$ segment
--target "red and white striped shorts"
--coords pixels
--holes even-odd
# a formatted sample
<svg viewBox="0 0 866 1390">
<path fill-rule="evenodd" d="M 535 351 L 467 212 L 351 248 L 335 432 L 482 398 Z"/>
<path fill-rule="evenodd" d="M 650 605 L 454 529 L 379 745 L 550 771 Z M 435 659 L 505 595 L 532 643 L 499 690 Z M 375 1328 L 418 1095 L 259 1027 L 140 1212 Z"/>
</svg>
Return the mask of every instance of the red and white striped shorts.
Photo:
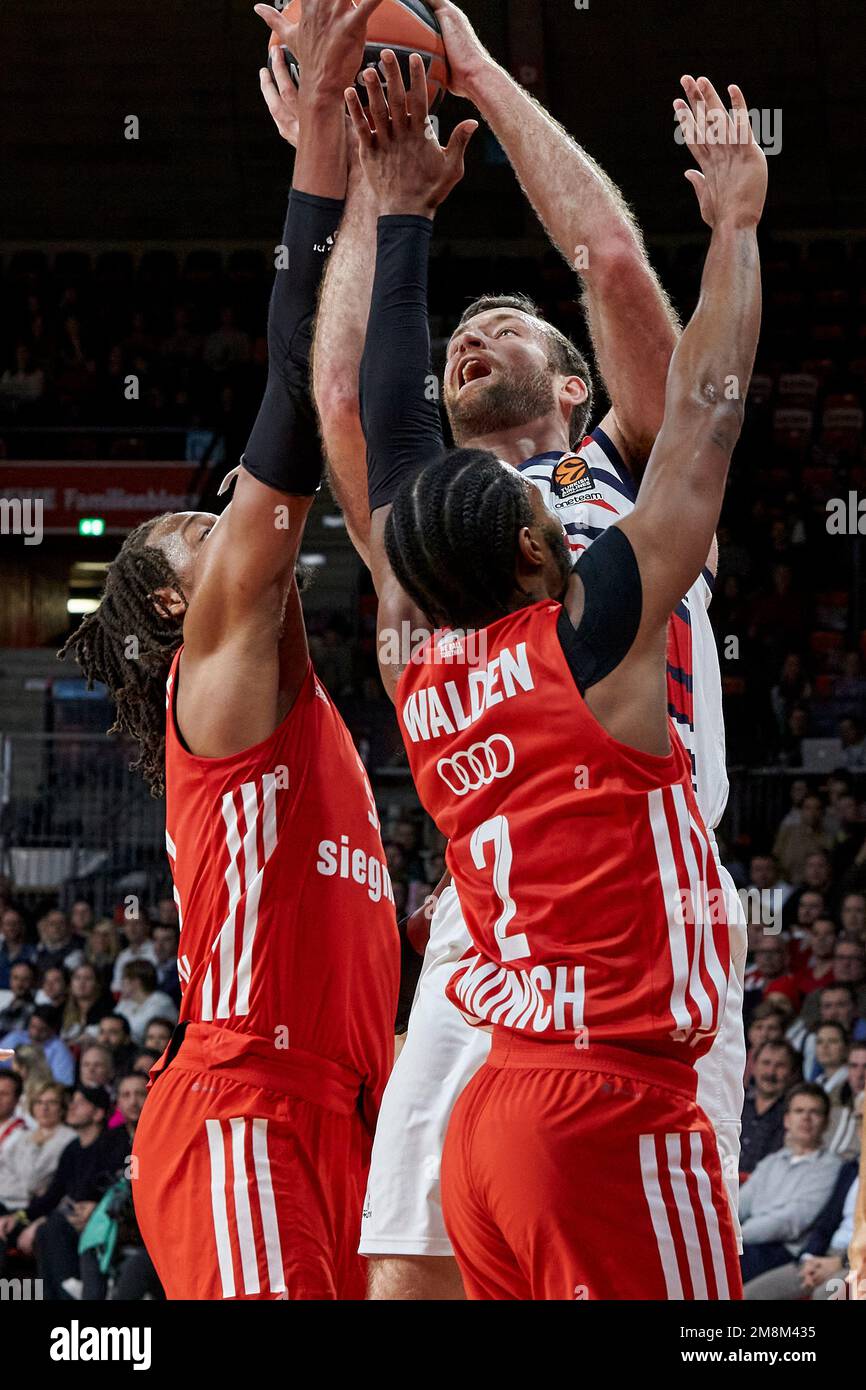
<svg viewBox="0 0 866 1390">
<path fill-rule="evenodd" d="M 289 1071 L 287 1053 L 280 1064 L 265 1065 L 262 1058 L 226 1058 L 224 1067 L 202 1065 L 215 1048 L 206 1046 L 209 1033 L 217 1047 L 228 1041 L 203 1025 L 191 1026 L 176 1058 L 156 1078 L 138 1124 L 133 1149 L 133 1196 L 141 1233 L 168 1299 L 364 1299 L 366 1262 L 356 1253 L 370 1147 L 350 1085 L 343 1095 L 335 1066 L 309 1077 L 309 1094 L 320 1093 L 328 1105 L 283 1092 L 274 1085 L 280 1071 Z M 300 1070 L 296 1068 L 295 1090 L 303 1086 Z"/>
<path fill-rule="evenodd" d="M 740 1300 L 742 1288 L 735 1236 L 712 1124 L 686 1091 L 647 1080 L 645 1059 L 631 1069 L 618 1049 L 589 1048 L 582 1054 L 572 1047 L 514 1040 L 495 1032 L 491 1055 L 458 1099 L 446 1138 L 442 1169 L 442 1196 L 445 1221 L 469 1298 L 493 1300 Z"/>
</svg>

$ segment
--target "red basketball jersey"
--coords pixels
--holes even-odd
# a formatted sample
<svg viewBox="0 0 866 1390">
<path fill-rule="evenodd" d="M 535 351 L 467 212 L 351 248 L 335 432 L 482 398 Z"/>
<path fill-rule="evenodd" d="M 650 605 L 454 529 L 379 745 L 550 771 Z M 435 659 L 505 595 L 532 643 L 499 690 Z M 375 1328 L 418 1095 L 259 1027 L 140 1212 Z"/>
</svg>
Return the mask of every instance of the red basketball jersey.
<svg viewBox="0 0 866 1390">
<path fill-rule="evenodd" d="M 398 713 L 413 775 L 422 801 L 449 843 L 447 857 L 474 945 L 448 986 L 451 998 L 470 1019 L 526 1034 L 634 1047 L 674 1059 L 692 1061 L 710 1046 L 724 1006 L 729 965 L 725 907 L 713 849 L 693 795 L 690 758 L 672 728 L 672 752 L 664 758 L 641 753 L 615 741 L 599 724 L 580 695 L 556 633 L 562 605 L 546 600 L 507 616 L 467 640 L 436 634 L 424 650 L 425 661 L 407 666 L 398 689 Z"/>
<path fill-rule="evenodd" d="M 358 1073 L 376 1108 L 390 1069 L 399 979 L 399 946 L 393 898 L 371 787 L 347 729 L 311 666 L 292 710 L 268 739 L 244 752 L 221 759 L 191 756 L 178 733 L 175 707 L 180 651 L 174 659 L 167 685 L 166 779 L 166 840 L 181 923 L 179 961 L 182 989 L 181 1018 L 272 1041 L 278 1060 L 282 1050 L 312 1053 Z"/>
</svg>

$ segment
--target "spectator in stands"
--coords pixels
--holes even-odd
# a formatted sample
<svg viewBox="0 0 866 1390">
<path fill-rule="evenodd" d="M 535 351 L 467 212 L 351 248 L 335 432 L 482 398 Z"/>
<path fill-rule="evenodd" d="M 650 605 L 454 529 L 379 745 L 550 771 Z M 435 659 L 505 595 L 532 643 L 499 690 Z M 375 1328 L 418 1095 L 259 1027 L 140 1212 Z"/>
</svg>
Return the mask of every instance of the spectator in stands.
<svg viewBox="0 0 866 1390">
<path fill-rule="evenodd" d="M 70 911 L 70 924 L 74 933 L 86 940 L 95 920 L 95 915 L 91 904 L 86 899 L 79 899 L 74 902 Z"/>
<path fill-rule="evenodd" d="M 111 918 L 103 918 L 96 922 L 91 929 L 88 937 L 86 949 L 86 959 L 97 971 L 103 983 L 107 988 L 111 987 L 114 968 L 120 949 L 117 930 Z"/>
<path fill-rule="evenodd" d="M 0 1072 L 0 1163 L 7 1142 L 19 1131 L 27 1128 L 25 1117 L 19 1113 L 18 1109 L 23 1093 L 23 1081 L 16 1071 Z"/>
<path fill-rule="evenodd" d="M 830 917 L 820 916 L 811 923 L 805 942 L 798 943 L 801 948 L 796 957 L 800 962 L 794 972 L 794 977 L 801 993 L 805 996 L 834 981 L 833 960 L 837 934 L 836 925 Z"/>
<path fill-rule="evenodd" d="M 815 1072 L 812 1078 L 828 1095 L 832 1105 L 848 1076 L 847 1061 L 849 1042 L 847 1031 L 840 1022 L 824 1022 L 815 1031 Z"/>
<path fill-rule="evenodd" d="M 809 929 L 816 918 L 820 915 L 826 915 L 826 904 L 823 894 L 811 888 L 803 888 L 794 891 L 787 899 L 783 910 L 782 919 L 783 928 L 791 930 L 794 941 L 805 941 Z"/>
<path fill-rule="evenodd" d="M 100 1019 L 112 1011 L 112 1001 L 107 994 L 93 965 L 86 961 L 72 972 L 69 997 L 64 1013 L 61 1035 L 68 1044 L 78 1042 L 86 1033 L 95 1034 Z"/>
<path fill-rule="evenodd" d="M 780 735 L 784 733 L 790 714 L 795 707 L 811 699 L 812 691 L 811 683 L 804 669 L 802 658 L 798 653 L 788 653 L 783 660 L 779 680 L 770 693 L 770 702 Z"/>
<path fill-rule="evenodd" d="M 119 953 L 116 959 L 112 976 L 111 990 L 115 996 L 119 996 L 122 990 L 122 978 L 125 967 L 134 961 L 146 961 L 156 966 L 156 951 L 150 935 L 150 924 L 146 914 L 140 913 L 124 922 L 124 928 L 127 944 Z"/>
<path fill-rule="evenodd" d="M 37 1090 L 42 1084 L 52 1082 L 54 1078 L 42 1048 L 36 1044 L 26 1043 L 17 1047 L 11 1065 L 11 1070 L 21 1078 L 24 1093 L 19 1103 L 19 1113 L 26 1118 L 30 1113 L 30 1104 Z"/>
<path fill-rule="evenodd" d="M 13 966 L 19 962 L 36 963 L 36 948 L 26 941 L 26 926 L 22 913 L 11 907 L 7 907 L 0 916 L 0 989 L 10 988 L 10 976 Z"/>
<path fill-rule="evenodd" d="M 109 1050 L 113 1061 L 115 1074 L 123 1074 L 131 1069 L 131 1063 L 136 1049 L 132 1042 L 128 1020 L 121 1014 L 115 1012 L 105 1015 L 99 1022 L 97 1033 L 97 1040 Z"/>
<path fill-rule="evenodd" d="M 827 902 L 832 882 L 832 870 L 830 856 L 824 851 L 811 851 L 804 860 L 802 870 L 802 881 L 786 901 L 783 917 L 784 925 L 789 925 L 793 915 L 798 916 L 800 902 L 806 893 L 817 893 L 821 895 L 823 902 Z"/>
<path fill-rule="evenodd" d="M 839 1170 L 831 1193 L 793 1259 L 751 1279 L 744 1287 L 744 1298 L 749 1301 L 797 1301 L 805 1299 L 820 1300 L 844 1297 L 843 1284 L 848 1272 L 848 1250 L 853 1234 L 854 1220 L 859 1188 L 858 1166 L 856 1162 L 846 1162 Z"/>
<path fill-rule="evenodd" d="M 36 1005 L 35 994 L 36 977 L 34 967 L 26 961 L 18 961 L 10 970 L 10 988 L 8 1000 L 0 1011 L 0 1036 L 16 1031 L 26 1030 L 31 1015 Z"/>
<path fill-rule="evenodd" d="M 54 1082 L 42 1084 L 35 1093 L 30 1105 L 33 1127 L 22 1125 L 8 1143 L 0 1147 L 0 1207 L 4 1216 L 25 1207 L 31 1199 L 45 1191 L 55 1172 L 64 1148 L 77 1136 L 64 1122 L 67 1105 L 64 1089 Z"/>
<path fill-rule="evenodd" d="M 69 989 L 70 973 L 63 965 L 50 965 L 42 973 L 36 995 L 36 1005 L 45 1005 L 57 1009 L 61 1016 L 67 1002 Z"/>
<path fill-rule="evenodd" d="M 111 1092 L 116 1071 L 114 1058 L 110 1049 L 100 1042 L 95 1040 L 84 1044 L 79 1057 L 79 1066 L 78 1083 L 90 1089 L 101 1088 Z"/>
<path fill-rule="evenodd" d="M 778 763 L 784 767 L 799 767 L 803 765 L 802 740 L 811 735 L 811 716 L 808 707 L 797 705 L 789 713 L 779 741 L 777 756 Z"/>
<path fill-rule="evenodd" d="M 843 1023 L 849 1030 L 853 1028 L 852 1036 L 860 1038 L 859 1021 L 866 1017 L 866 950 L 858 940 L 850 941 L 844 935 L 836 939 L 833 956 L 833 977 L 822 989 L 822 996 L 809 996 L 803 1006 L 800 1017 L 807 1030 L 813 1030 L 822 1016 L 823 990 L 836 985 L 847 986 L 853 994 L 854 1006 L 852 1019 L 839 1018 L 835 1020 Z"/>
<path fill-rule="evenodd" d="M 802 1241 L 830 1196 L 839 1172 L 840 1160 L 824 1148 L 824 1136 L 830 1109 L 828 1097 L 818 1085 L 803 1083 L 792 1088 L 785 1102 L 784 1145 L 762 1159 L 740 1191 L 739 1210 L 744 1247 L 741 1261 L 744 1283 L 768 1271 L 790 1263 L 798 1254 Z"/>
<path fill-rule="evenodd" d="M 52 909 L 42 917 L 37 925 L 39 940 L 36 963 L 40 976 L 44 978 L 45 971 L 53 966 L 63 966 L 68 970 L 72 970 L 84 960 L 84 939 L 74 934 L 65 913 L 58 909 Z"/>
<path fill-rule="evenodd" d="M 781 829 L 800 824 L 802 804 L 809 792 L 809 786 L 806 778 L 795 778 L 791 781 L 789 790 L 790 808 L 783 818 L 779 828 Z"/>
<path fill-rule="evenodd" d="M 154 1048 L 144 1047 L 135 1054 L 132 1067 L 132 1071 L 145 1077 L 149 1077 L 150 1072 L 162 1054 Z"/>
<path fill-rule="evenodd" d="M 828 851 L 830 843 L 823 826 L 823 803 L 818 795 L 810 793 L 804 799 L 800 808 L 800 820 L 798 824 L 780 827 L 773 851 L 786 878 L 795 885 L 802 885 L 806 861 L 809 855 L 817 851 Z"/>
<path fill-rule="evenodd" d="M 173 897 L 164 896 L 156 903 L 155 925 L 173 927 L 179 931 L 179 922 L 177 905 Z"/>
<path fill-rule="evenodd" d="M 743 1084 L 748 1088 L 753 1079 L 754 1063 L 758 1051 L 765 1042 L 779 1042 L 784 1040 L 786 1025 L 786 1016 L 774 1003 L 765 1001 L 759 1004 L 753 1012 L 747 1034 L 748 1052 Z"/>
<path fill-rule="evenodd" d="M 754 854 L 750 862 L 748 889 L 757 891 L 760 895 L 762 921 L 769 922 L 775 920 L 793 890 L 792 886 L 781 877 L 778 862 L 772 853 Z"/>
<path fill-rule="evenodd" d="M 64 1085 L 72 1085 L 75 1071 L 74 1060 L 70 1051 L 59 1035 L 61 1018 L 56 1010 L 48 1006 L 36 1006 L 30 1017 L 26 1030 L 13 1030 L 0 1041 L 0 1049 L 14 1049 L 23 1044 L 30 1043 L 37 1044 L 42 1048 L 54 1080 Z M 0 1066 L 10 1065 L 0 1062 Z"/>
<path fill-rule="evenodd" d="M 843 751 L 842 755 L 844 766 L 852 771 L 861 771 L 866 769 L 866 737 L 862 720 L 854 715 L 839 720 L 838 733 L 843 745 Z"/>
<path fill-rule="evenodd" d="M 745 977 L 744 1014 L 747 1023 L 751 1021 L 752 1013 L 759 1003 L 776 995 L 784 995 L 795 1013 L 799 1006 L 799 991 L 788 966 L 788 943 L 781 937 L 761 934 L 753 953 L 753 959 L 747 967 Z"/>
<path fill-rule="evenodd" d="M 45 374 L 41 367 L 35 363 L 29 345 L 20 341 L 15 348 L 14 368 L 7 368 L 0 377 L 0 400 L 8 409 L 31 408 L 37 406 L 45 392 Z"/>
<path fill-rule="evenodd" d="M 826 1137 L 827 1148 L 843 1159 L 858 1159 L 860 1155 L 864 1102 L 864 1089 L 866 1085 L 866 1042 L 854 1043 L 850 1047 L 847 1066 L 848 1079 L 831 1100 L 831 1108 Z"/>
<path fill-rule="evenodd" d="M 177 967 L 177 956 L 179 935 L 176 926 L 169 924 L 158 924 L 154 926 L 152 937 L 156 958 L 155 966 L 156 970 L 157 989 L 168 996 L 177 1009 L 180 1005 L 181 995 L 180 984 Z"/>
<path fill-rule="evenodd" d="M 832 836 L 831 857 L 833 876 L 837 881 L 842 878 L 853 864 L 864 841 L 866 830 L 858 801 L 853 795 L 847 794 L 839 799 L 837 806 L 838 823 Z"/>
<path fill-rule="evenodd" d="M 148 1023 L 156 1017 L 165 1017 L 175 1023 L 177 1019 L 177 1010 L 171 998 L 156 987 L 157 979 L 155 967 L 149 960 L 133 960 L 122 970 L 121 997 L 115 1010 L 128 1019 L 133 1042 L 142 1045 Z"/>
<path fill-rule="evenodd" d="M 791 1044 L 783 1039 L 778 1041 L 766 1041 L 756 1049 L 752 1070 L 752 1082 L 745 1098 L 742 1120 L 741 1147 L 739 1168 L 741 1175 L 749 1175 L 764 1157 L 780 1147 L 784 1138 L 785 1094 L 797 1078 L 799 1070 L 799 1058 Z"/>
<path fill-rule="evenodd" d="M 802 1055 L 804 1077 L 813 1081 L 816 1069 L 815 1051 L 816 1043 L 815 1029 L 823 1022 L 840 1022 L 850 1037 L 860 1040 L 860 1026 L 862 1022 L 857 1016 L 854 992 L 850 985 L 834 983 L 807 997 L 803 1012 L 788 1031 L 787 1038 Z M 808 1020 L 812 1015 L 816 998 L 819 1015 L 812 1025 Z"/>
<path fill-rule="evenodd" d="M 143 1044 L 145 1048 L 156 1050 L 157 1056 L 161 1055 L 169 1043 L 175 1027 L 169 1019 L 155 1017 L 148 1025 L 145 1031 Z"/>
<path fill-rule="evenodd" d="M 857 939 L 866 944 L 866 894 L 859 892 L 851 892 L 845 894 L 842 899 L 839 914 L 842 931 L 847 939 Z"/>
<path fill-rule="evenodd" d="M 108 1093 L 99 1088 L 87 1089 L 79 1086 L 74 1090 L 65 1121 L 78 1135 L 63 1151 L 56 1173 L 46 1192 L 29 1203 L 24 1214 L 15 1224 L 23 1228 L 16 1235 L 16 1245 L 21 1254 L 36 1255 L 39 1275 L 44 1280 L 44 1296 L 53 1301 L 68 1297 L 62 1286 L 64 1281 L 78 1275 L 78 1243 L 80 1235 L 99 1198 L 127 1157 L 130 1147 L 129 1133 L 123 1128 L 107 1133 L 105 1126 L 111 1103 Z"/>
</svg>

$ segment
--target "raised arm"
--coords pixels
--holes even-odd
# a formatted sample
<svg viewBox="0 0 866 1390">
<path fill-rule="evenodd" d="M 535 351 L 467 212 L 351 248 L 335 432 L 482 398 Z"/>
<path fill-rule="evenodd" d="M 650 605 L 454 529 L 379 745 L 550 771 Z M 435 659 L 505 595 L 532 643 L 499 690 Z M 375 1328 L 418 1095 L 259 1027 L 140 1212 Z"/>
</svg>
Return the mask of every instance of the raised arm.
<svg viewBox="0 0 866 1390">
<path fill-rule="evenodd" d="M 679 330 L 676 315 L 648 260 L 640 231 L 618 188 L 594 160 L 487 52 L 466 16 L 451 0 L 428 0 L 443 31 L 451 72 L 450 89 L 473 102 L 500 142 L 528 198 L 551 239 L 582 280 L 585 307 L 597 362 L 613 408 L 602 424 L 619 448 L 636 466 L 644 463 L 660 426 L 664 409 L 665 379 Z"/>
<path fill-rule="evenodd" d="M 358 138 L 362 168 L 374 196 L 378 216 L 375 279 L 361 375 L 362 416 L 367 447 L 369 503 L 371 515 L 370 562 L 379 600 L 379 629 L 400 632 L 405 621 L 413 625 L 424 620 L 394 579 L 384 544 L 385 525 L 396 493 L 411 473 L 442 451 L 443 441 L 432 376 L 427 295 L 429 246 L 435 210 L 462 176 L 465 149 L 477 123 L 466 121 L 455 130 L 447 149 L 441 149 L 429 123 L 425 74 L 422 60 L 415 54 L 410 60 L 412 82 L 407 94 L 394 53 L 386 50 L 382 59 L 388 86 L 389 103 L 377 74 L 371 69 L 364 73 L 369 99 L 367 116 L 353 88 L 345 96 Z M 392 695 L 400 670 L 391 659 L 380 662 L 386 687 Z M 380 659 L 387 647 L 379 640 Z"/>
<path fill-rule="evenodd" d="M 687 172 L 697 194 L 702 215 L 713 230 L 697 308 L 673 355 L 667 384 L 665 416 L 632 513 L 610 531 L 610 544 L 621 544 L 621 532 L 628 538 L 639 575 L 640 621 L 633 645 L 614 673 L 588 691 L 587 701 L 606 728 L 622 741 L 657 752 L 668 743 L 663 654 L 669 615 L 700 574 L 718 522 L 731 456 L 740 432 L 760 327 L 761 285 L 756 231 L 766 197 L 767 169 L 764 154 L 754 142 L 742 92 L 731 86 L 733 113 L 729 116 L 710 82 L 700 78 L 693 97 L 710 107 L 717 143 L 701 144 L 691 108 L 681 101 L 674 103 L 688 143 L 701 169 Z M 566 605 L 576 623 L 582 609 L 580 562 L 571 583 Z M 602 554 L 593 547 L 588 557 Z M 607 535 L 596 546 L 607 545 Z"/>
<path fill-rule="evenodd" d="M 281 245 L 276 250 L 277 267 L 268 321 L 269 369 L 265 395 L 237 475 L 233 499 L 208 538 L 184 624 L 184 649 L 178 700 L 180 724 L 193 751 L 206 756 L 225 756 L 267 737 L 291 706 L 307 671 L 308 655 L 294 573 L 306 518 L 322 476 L 317 424 L 309 390 L 309 361 L 313 318 L 325 261 L 341 220 L 346 181 L 346 129 L 340 96 L 347 76 L 360 65 L 367 16 L 381 0 L 308 0 L 294 40 L 305 74 L 298 102 L 299 138 L 294 181 Z M 279 86 L 263 71 L 262 82 L 270 105 L 279 100 Z"/>
<path fill-rule="evenodd" d="M 689 147 L 701 169 L 686 172 L 698 196 L 702 216 L 712 230 L 697 308 L 675 351 L 668 376 L 664 420 L 643 480 L 634 513 L 621 524 L 637 554 L 642 573 L 644 626 L 664 626 L 675 605 L 700 574 L 718 522 L 733 449 L 739 437 L 757 345 L 761 316 L 761 288 L 757 233 L 767 189 L 767 161 L 753 137 L 743 96 L 738 87 L 729 87 L 733 110 L 729 115 L 711 83 L 703 77 L 695 86 L 691 106 L 680 99 L 674 104 Z M 693 112 L 700 101 L 706 105 L 711 119 L 699 130 Z M 701 137 L 709 126 L 727 138 L 704 144 Z"/>
</svg>

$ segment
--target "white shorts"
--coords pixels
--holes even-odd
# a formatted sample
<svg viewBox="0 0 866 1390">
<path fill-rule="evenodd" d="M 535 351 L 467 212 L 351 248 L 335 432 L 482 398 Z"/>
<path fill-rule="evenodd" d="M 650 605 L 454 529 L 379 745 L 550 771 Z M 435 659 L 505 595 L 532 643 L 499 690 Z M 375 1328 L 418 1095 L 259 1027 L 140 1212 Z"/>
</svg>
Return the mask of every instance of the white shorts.
<svg viewBox="0 0 866 1390">
<path fill-rule="evenodd" d="M 445 994 L 449 978 L 471 943 L 454 888 L 444 890 L 431 923 L 431 931 L 403 1048 L 384 1092 L 373 1149 L 359 1250 L 363 1256 L 450 1256 L 453 1252 L 444 1226 L 440 1189 L 440 1163 L 449 1119 L 457 1097 L 489 1055 L 491 1040 L 489 1032 L 469 1025 Z M 722 1027 L 709 1053 L 698 1063 L 698 1101 L 714 1124 L 737 1232 L 738 1157 L 745 1062 L 742 1005 L 746 942 L 745 918 L 728 872 L 719 866 L 724 889 L 733 897 L 742 920 L 732 924 L 729 992 Z"/>
</svg>

